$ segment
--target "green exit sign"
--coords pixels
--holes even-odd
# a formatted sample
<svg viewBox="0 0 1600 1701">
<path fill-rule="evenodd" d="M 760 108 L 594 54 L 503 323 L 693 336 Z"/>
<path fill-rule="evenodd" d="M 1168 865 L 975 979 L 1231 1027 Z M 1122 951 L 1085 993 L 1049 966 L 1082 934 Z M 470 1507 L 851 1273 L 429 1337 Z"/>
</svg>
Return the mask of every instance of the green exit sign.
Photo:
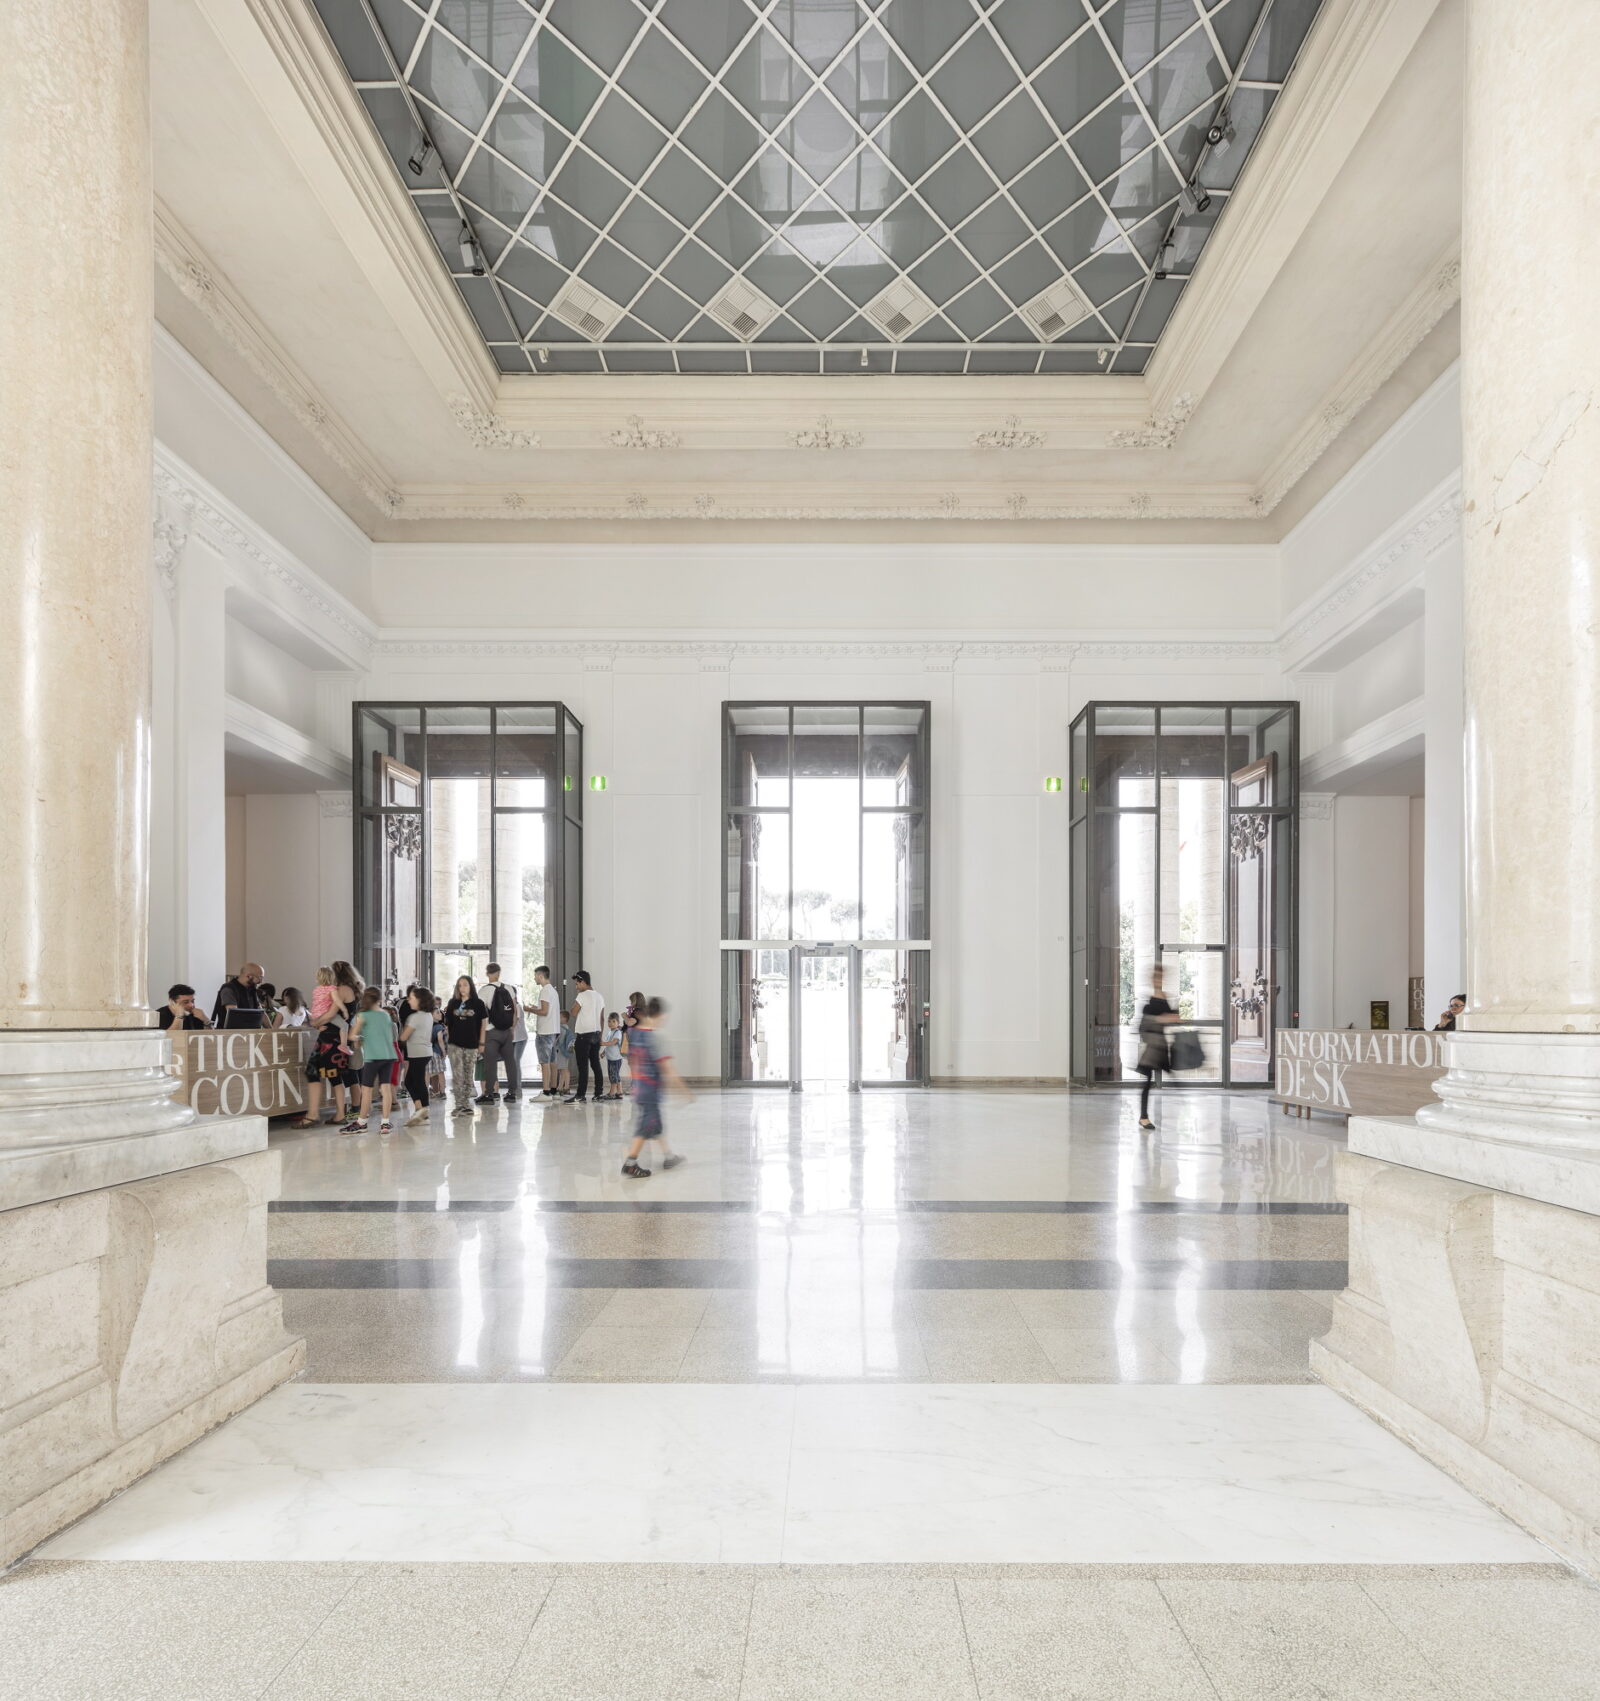
<svg viewBox="0 0 1600 1701">
<path fill-rule="evenodd" d="M 608 783 L 607 776 L 596 774 L 590 777 L 590 787 L 592 791 L 601 792 L 607 790 Z"/>
<path fill-rule="evenodd" d="M 1060 793 L 1063 788 L 1063 779 L 1058 776 L 1047 776 L 1044 780 L 1044 790 L 1048 793 Z"/>
</svg>

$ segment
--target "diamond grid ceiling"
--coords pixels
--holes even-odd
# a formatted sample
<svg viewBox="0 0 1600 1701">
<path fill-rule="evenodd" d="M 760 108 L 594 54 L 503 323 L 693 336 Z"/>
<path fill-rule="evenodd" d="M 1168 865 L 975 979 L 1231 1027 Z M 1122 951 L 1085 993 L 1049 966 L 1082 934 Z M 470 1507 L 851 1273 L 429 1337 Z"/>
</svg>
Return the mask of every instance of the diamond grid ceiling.
<svg viewBox="0 0 1600 1701">
<path fill-rule="evenodd" d="M 898 373 L 1142 372 L 1296 57 L 1321 0 L 635 0 L 314 0 L 328 33 L 502 372 Z M 908 277 L 933 311 L 896 341 L 865 310 Z M 713 312 L 736 279 L 760 293 L 773 315 L 742 341 Z M 608 329 L 587 335 L 551 310 L 574 279 L 610 302 Z M 1066 317 L 1023 311 L 1069 277 L 1085 316 L 1046 337 Z M 475 277 L 461 250 L 465 220 L 487 272 Z M 1187 207 L 1179 192 L 1192 181 L 1210 206 Z M 1232 137 L 1210 147 L 1207 129 L 1225 119 Z"/>
</svg>

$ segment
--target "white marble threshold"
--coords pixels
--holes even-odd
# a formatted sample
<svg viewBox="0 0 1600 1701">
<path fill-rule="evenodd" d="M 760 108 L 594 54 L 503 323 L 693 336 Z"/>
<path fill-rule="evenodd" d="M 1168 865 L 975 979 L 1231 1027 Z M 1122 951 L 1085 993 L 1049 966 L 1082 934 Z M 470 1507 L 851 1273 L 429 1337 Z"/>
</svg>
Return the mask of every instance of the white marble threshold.
<svg viewBox="0 0 1600 1701">
<path fill-rule="evenodd" d="M 1108 1563 L 1458 1564 L 1548 1560 L 1545 1549 L 1329 1389 L 1297 1386 L 903 1385 L 299 1385 L 279 1389 L 41 1549 L 39 1558 L 113 1560 L 688 1562 L 699 1563 Z"/>
</svg>

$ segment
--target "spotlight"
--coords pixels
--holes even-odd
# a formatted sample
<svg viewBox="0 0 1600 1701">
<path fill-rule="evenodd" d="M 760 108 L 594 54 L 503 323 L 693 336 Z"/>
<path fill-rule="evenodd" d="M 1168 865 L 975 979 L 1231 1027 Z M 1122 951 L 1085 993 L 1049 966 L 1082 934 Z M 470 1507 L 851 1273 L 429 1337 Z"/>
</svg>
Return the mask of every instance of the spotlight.
<svg viewBox="0 0 1600 1701">
<path fill-rule="evenodd" d="M 541 365 L 548 365 L 550 356 L 548 347 L 541 346 L 537 351 L 537 356 L 538 360 Z"/>
<path fill-rule="evenodd" d="M 462 268 L 475 276 L 483 276 L 487 269 L 482 252 L 467 223 L 463 220 L 459 236 L 460 257 Z"/>
<path fill-rule="evenodd" d="M 1099 347 L 1096 352 L 1097 365 L 1104 367 L 1107 363 L 1111 353 L 1111 350 L 1105 347 Z"/>
<path fill-rule="evenodd" d="M 433 145 L 430 138 L 424 136 L 408 159 L 407 164 L 409 171 L 418 178 L 423 174 L 428 160 L 433 152 Z"/>
<path fill-rule="evenodd" d="M 1180 206 L 1187 215 L 1202 214 L 1208 210 L 1211 204 L 1211 197 L 1204 188 L 1192 182 L 1188 182 L 1181 187 L 1178 198 Z"/>
<path fill-rule="evenodd" d="M 860 365 L 862 369 L 869 369 L 869 359 L 868 352 L 864 347 L 860 352 Z"/>
<path fill-rule="evenodd" d="M 1168 276 L 1167 258 L 1175 246 L 1175 235 L 1169 230 L 1158 249 L 1153 276 L 1156 281 L 1164 281 Z"/>
<path fill-rule="evenodd" d="M 1212 123 L 1206 134 L 1206 141 L 1214 149 L 1223 149 L 1235 139 L 1235 128 L 1230 116 L 1225 111 Z"/>
</svg>

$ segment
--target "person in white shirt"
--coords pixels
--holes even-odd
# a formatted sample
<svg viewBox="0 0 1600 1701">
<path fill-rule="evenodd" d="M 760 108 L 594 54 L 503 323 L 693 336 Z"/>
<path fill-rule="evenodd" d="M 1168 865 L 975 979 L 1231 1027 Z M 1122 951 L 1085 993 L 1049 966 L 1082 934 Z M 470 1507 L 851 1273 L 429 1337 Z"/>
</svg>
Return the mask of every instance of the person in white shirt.
<svg viewBox="0 0 1600 1701">
<path fill-rule="evenodd" d="M 558 1053 L 562 1019 L 559 995 L 551 980 L 549 967 L 542 965 L 535 969 L 535 986 L 531 1001 L 524 1008 L 534 1019 L 534 1034 L 542 1081 L 542 1095 L 548 1098 L 556 1098 L 559 1067 Z"/>
<path fill-rule="evenodd" d="M 563 1102 L 582 1103 L 588 1099 L 588 1082 L 591 1071 L 594 1079 L 594 1096 L 598 1099 L 602 1091 L 600 1048 L 605 1012 L 603 996 L 593 988 L 590 976 L 580 969 L 574 976 L 576 995 L 570 1012 L 577 1071 L 575 1089 Z"/>
</svg>

